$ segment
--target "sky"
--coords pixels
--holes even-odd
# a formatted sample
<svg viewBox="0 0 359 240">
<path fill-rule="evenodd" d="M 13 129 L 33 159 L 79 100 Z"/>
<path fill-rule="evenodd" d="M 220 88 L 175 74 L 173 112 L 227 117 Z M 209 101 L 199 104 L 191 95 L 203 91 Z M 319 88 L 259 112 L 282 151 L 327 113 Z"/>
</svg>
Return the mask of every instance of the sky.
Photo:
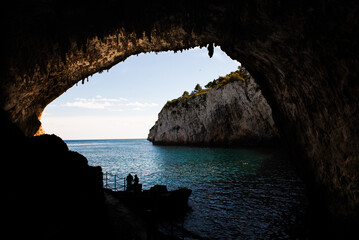
<svg viewBox="0 0 359 240">
<path fill-rule="evenodd" d="M 151 127 L 155 124 L 158 114 L 167 101 L 177 98 L 185 91 L 191 92 L 198 82 L 202 87 L 210 81 L 236 70 L 240 63 L 231 59 L 217 46 L 211 59 L 206 48 L 196 48 L 176 53 L 172 51 L 157 53 L 147 53 L 129 57 L 124 61 L 112 67 L 109 71 L 95 74 L 82 84 L 81 81 L 56 99 L 45 108 L 41 119 L 43 128 L 47 134 L 56 134 L 65 140 L 86 139 L 123 139 L 146 138 Z"/>
</svg>

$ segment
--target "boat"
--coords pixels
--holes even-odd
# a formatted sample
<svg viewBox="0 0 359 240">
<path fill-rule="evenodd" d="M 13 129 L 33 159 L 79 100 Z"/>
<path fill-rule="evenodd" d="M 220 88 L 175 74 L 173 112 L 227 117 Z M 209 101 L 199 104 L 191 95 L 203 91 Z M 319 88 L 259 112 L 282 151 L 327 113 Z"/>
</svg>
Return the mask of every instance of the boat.
<svg viewBox="0 0 359 240">
<path fill-rule="evenodd" d="M 133 210 L 141 212 L 150 212 L 163 215 L 175 215 L 185 213 L 189 208 L 188 204 L 188 200 L 193 190 L 186 188 L 180 188 L 176 190 L 168 191 L 166 185 L 155 185 L 148 190 L 132 191 L 114 191 L 110 190 L 114 196 L 120 200 L 124 204 L 132 208 Z"/>
</svg>

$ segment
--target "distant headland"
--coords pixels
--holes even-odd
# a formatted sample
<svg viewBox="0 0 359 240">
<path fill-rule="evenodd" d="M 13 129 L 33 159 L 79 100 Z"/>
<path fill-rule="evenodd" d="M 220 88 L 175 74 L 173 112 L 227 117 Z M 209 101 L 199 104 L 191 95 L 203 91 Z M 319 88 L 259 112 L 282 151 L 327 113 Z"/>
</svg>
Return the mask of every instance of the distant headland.
<svg viewBox="0 0 359 240">
<path fill-rule="evenodd" d="M 278 143 L 279 135 L 272 117 L 272 113 L 271 109 L 255 81 L 247 71 L 243 67 L 239 67 L 238 70 L 227 75 L 214 80 L 206 85 L 204 89 L 198 84 L 191 93 L 185 91 L 181 97 L 167 102 L 159 114 L 158 119 L 155 124 L 150 130 L 148 136 L 148 140 L 155 144 L 166 145 L 194 145 L 233 146 L 242 145 L 246 146 L 271 145 Z"/>
</svg>

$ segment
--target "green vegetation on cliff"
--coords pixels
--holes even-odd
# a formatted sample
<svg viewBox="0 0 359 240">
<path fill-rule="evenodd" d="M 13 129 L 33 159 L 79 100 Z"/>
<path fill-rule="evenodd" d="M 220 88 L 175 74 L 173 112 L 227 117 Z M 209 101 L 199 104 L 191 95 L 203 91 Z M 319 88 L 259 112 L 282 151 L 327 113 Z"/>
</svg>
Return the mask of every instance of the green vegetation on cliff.
<svg viewBox="0 0 359 240">
<path fill-rule="evenodd" d="M 240 66 L 238 66 L 238 70 L 235 71 L 230 73 L 223 77 L 222 76 L 206 84 L 204 89 L 199 85 L 201 84 L 197 84 L 191 93 L 190 95 L 188 91 L 184 91 L 184 92 L 181 97 L 172 100 L 167 102 L 165 106 L 173 106 L 177 104 L 178 103 L 196 96 L 200 95 L 205 94 L 210 90 L 214 88 L 218 88 L 223 86 L 229 83 L 237 81 L 241 81 L 245 82 L 251 77 L 249 73 L 244 67 Z"/>
</svg>

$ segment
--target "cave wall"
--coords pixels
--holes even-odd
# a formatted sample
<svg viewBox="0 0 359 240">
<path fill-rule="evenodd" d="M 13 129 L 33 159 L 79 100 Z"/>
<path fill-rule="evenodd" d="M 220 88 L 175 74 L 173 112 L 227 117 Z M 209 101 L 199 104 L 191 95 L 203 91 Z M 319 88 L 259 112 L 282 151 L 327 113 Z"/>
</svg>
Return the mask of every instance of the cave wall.
<svg viewBox="0 0 359 240">
<path fill-rule="evenodd" d="M 358 216 L 359 202 L 359 128 L 358 103 L 359 98 L 358 39 L 359 27 L 358 20 L 359 4 L 354 1 L 264 1 L 259 0 L 230 3 L 212 1 L 171 3 L 148 3 L 141 5 L 134 3 L 119 3 L 115 1 L 92 1 L 86 4 L 52 1 L 37 1 L 30 3 L 19 1 L 12 2 L 2 9 L 2 31 L 5 38 L 1 48 L 1 64 L 0 106 L 28 137 L 39 131 L 41 114 L 46 105 L 76 83 L 99 71 L 103 71 L 135 54 L 151 51 L 178 50 L 215 43 L 220 46 L 228 55 L 242 63 L 259 83 L 273 111 L 273 115 L 281 135 L 293 152 L 298 166 L 302 167 L 304 175 L 318 188 L 322 189 L 327 205 L 335 216 Z"/>
</svg>

